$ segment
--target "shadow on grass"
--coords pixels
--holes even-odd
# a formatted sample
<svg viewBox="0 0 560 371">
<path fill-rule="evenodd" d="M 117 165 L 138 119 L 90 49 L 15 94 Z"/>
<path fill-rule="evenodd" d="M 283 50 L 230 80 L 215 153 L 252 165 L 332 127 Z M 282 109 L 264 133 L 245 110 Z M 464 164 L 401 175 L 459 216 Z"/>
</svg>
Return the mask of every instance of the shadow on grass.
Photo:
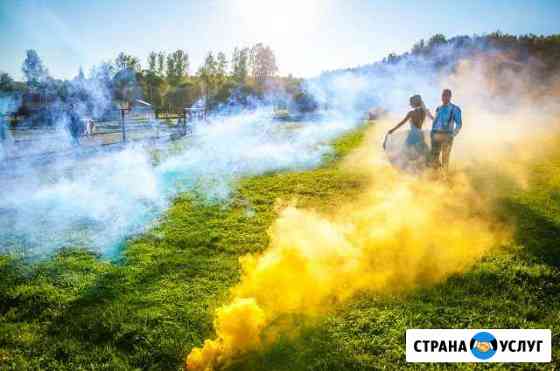
<svg viewBox="0 0 560 371">
<path fill-rule="evenodd" d="M 560 268 L 560 224 L 545 215 L 534 207 L 515 200 L 509 200 L 504 203 L 502 212 L 506 213 L 516 227 L 514 233 L 515 242 L 525 247 L 524 251 L 531 256 L 537 258 L 542 262 L 556 268 Z"/>
<path fill-rule="evenodd" d="M 559 273 L 544 266 L 528 266 L 521 258 L 510 255 L 497 257 L 489 257 L 472 270 L 464 274 L 458 274 L 437 285 L 414 290 L 404 296 L 380 295 L 365 293 L 356 297 L 315 324 L 311 323 L 297 328 L 283 328 L 276 342 L 261 352 L 253 353 L 233 363 L 228 370 L 351 370 L 452 369 L 472 369 L 472 365 L 407 364 L 405 357 L 405 335 L 408 328 L 551 328 L 554 334 L 559 329 L 554 315 L 560 308 L 555 299 L 560 295 Z M 487 365 L 492 369 L 505 369 L 503 364 Z"/>
</svg>

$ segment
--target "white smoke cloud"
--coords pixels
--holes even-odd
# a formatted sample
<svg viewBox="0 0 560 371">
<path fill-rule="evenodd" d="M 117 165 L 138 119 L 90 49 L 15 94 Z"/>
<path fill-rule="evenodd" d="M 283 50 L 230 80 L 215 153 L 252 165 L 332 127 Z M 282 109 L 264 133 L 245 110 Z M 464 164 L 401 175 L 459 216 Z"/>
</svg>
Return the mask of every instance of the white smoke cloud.
<svg viewBox="0 0 560 371">
<path fill-rule="evenodd" d="M 431 110 L 438 104 L 441 89 L 448 86 L 455 92 L 454 101 L 463 108 L 465 126 L 454 150 L 454 156 L 473 152 L 484 155 L 484 149 L 473 150 L 474 143 L 485 137 L 492 144 L 497 134 L 503 136 L 522 126 L 498 121 L 495 112 L 512 111 L 520 101 L 519 92 L 528 91 L 521 78 L 492 78 L 502 84 L 511 80 L 516 83 L 511 95 L 498 98 L 484 75 L 487 69 L 479 67 L 472 57 L 471 65 L 451 64 L 449 68 L 435 68 L 432 62 L 421 58 L 410 57 L 396 63 L 372 66 L 358 70 L 324 75 L 306 82 L 307 90 L 330 114 L 319 119 L 292 123 L 273 121 L 271 110 L 262 108 L 254 112 L 215 117 L 209 125 L 197 124 L 191 137 L 179 141 L 180 151 L 171 151 L 162 146 L 163 160 L 154 165 L 149 148 L 130 145 L 122 151 L 101 152 L 91 157 L 78 156 L 59 161 L 40 171 L 25 167 L 17 170 L 21 176 L 1 182 L 0 191 L 0 249 L 4 251 L 22 247 L 30 255 L 44 255 L 64 246 L 85 246 L 110 256 L 118 252 L 119 244 L 128 237 L 142 231 L 159 217 L 179 191 L 194 191 L 211 201 L 226 201 L 235 186 L 236 179 L 272 171 L 306 169 L 319 165 L 324 155 L 332 151 L 328 142 L 359 124 L 361 116 L 372 106 L 382 107 L 403 117 L 409 108 L 409 96 L 420 93 Z M 107 97 L 100 89 L 97 100 L 105 103 Z M 463 69 L 458 78 L 453 78 L 453 68 Z M 449 55 L 449 48 L 442 48 L 441 60 Z M 498 129 L 499 125 L 507 125 L 508 130 Z M 462 150 L 462 141 L 470 147 Z M 480 66 L 488 66 L 488 60 Z"/>
<path fill-rule="evenodd" d="M 332 151 L 329 141 L 357 125 L 359 121 L 345 120 L 332 116 L 319 121 L 288 123 L 273 120 L 271 110 L 261 109 L 256 112 L 216 118 L 209 124 L 201 123 L 194 128 L 193 136 L 177 143 L 182 149 L 176 154 L 162 147 L 163 159 L 159 164 L 153 164 L 148 147 L 131 145 L 121 151 L 103 152 L 91 157 L 75 155 L 37 170 L 30 167 L 25 170 L 19 169 L 19 176 L 3 182 L 0 194 L 0 238 L 3 251 L 16 250 L 32 256 L 46 255 L 64 246 L 85 246 L 108 256 L 117 255 L 120 244 L 128 237 L 143 230 L 158 218 L 180 191 L 194 191 L 211 201 L 225 201 L 233 190 L 236 178 L 280 170 L 305 169 L 319 165 L 324 155 Z"/>
</svg>

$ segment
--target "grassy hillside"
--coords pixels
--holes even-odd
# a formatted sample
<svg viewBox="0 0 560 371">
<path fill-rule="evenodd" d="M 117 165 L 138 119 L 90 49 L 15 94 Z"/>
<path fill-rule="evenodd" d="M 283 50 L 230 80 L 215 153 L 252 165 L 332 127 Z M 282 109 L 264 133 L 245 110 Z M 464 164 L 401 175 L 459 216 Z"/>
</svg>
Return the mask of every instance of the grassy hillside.
<svg viewBox="0 0 560 371">
<path fill-rule="evenodd" d="M 227 299 L 228 291 L 239 279 L 238 257 L 243 254 L 263 250 L 268 244 L 266 231 L 276 216 L 277 200 L 296 200 L 300 206 L 328 209 L 356 195 L 365 187 L 366 179 L 359 175 L 343 171 L 336 161 L 361 143 L 363 128 L 338 140 L 334 146 L 335 152 L 320 169 L 302 172 L 274 173 L 242 180 L 230 203 L 209 205 L 187 194 L 177 199 L 158 226 L 130 242 L 120 262 L 108 262 L 86 251 L 66 250 L 51 259 L 32 265 L 7 257 L 0 257 L 0 369 L 94 369 L 121 370 L 138 369 L 173 370 L 182 367 L 185 355 L 213 333 L 212 320 L 214 309 Z M 264 353 L 250 355 L 234 364 L 233 369 L 291 370 L 398 369 L 404 368 L 404 336 L 406 328 L 474 328 L 551 328 L 555 335 L 560 330 L 560 157 L 560 152 L 534 165 L 528 191 L 509 187 L 496 204 L 496 213 L 516 224 L 515 243 L 488 257 L 466 274 L 453 277 L 437 286 L 409 292 L 406 296 L 382 297 L 363 294 L 326 317 L 304 326 L 298 336 L 286 336 Z M 553 358 L 559 368 L 559 339 L 554 336 Z"/>
</svg>

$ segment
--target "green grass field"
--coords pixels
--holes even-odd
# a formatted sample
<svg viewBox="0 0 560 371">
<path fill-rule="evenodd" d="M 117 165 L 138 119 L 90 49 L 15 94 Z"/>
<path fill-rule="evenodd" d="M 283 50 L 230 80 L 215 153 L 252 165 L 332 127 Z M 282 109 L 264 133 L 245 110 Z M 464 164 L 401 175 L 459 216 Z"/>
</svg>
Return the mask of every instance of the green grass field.
<svg viewBox="0 0 560 371">
<path fill-rule="evenodd" d="M 228 300 L 228 291 L 239 279 L 238 256 L 263 250 L 268 244 L 266 230 L 275 219 L 277 199 L 297 199 L 299 206 L 327 210 L 362 192 L 367 183 L 363 175 L 345 172 L 337 162 L 360 143 L 365 131 L 364 127 L 335 141 L 335 154 L 326 158 L 324 167 L 309 171 L 273 173 L 242 180 L 228 204 L 208 204 L 189 194 L 184 194 L 176 200 L 158 226 L 129 242 L 120 261 L 109 262 L 85 251 L 68 249 L 47 260 L 32 265 L 4 255 L 0 261 L 0 369 L 17 370 L 133 370 L 180 370 L 188 352 L 213 334 L 213 310 Z M 417 289 L 398 296 L 363 294 L 336 308 L 327 316 L 302 323 L 297 334 L 288 334 L 263 352 L 248 355 L 232 364 L 232 369 L 285 370 L 401 369 L 409 367 L 404 359 L 405 333 L 406 328 L 551 328 L 553 333 L 553 364 L 544 365 L 547 370 L 560 367 L 560 150 L 532 165 L 528 189 L 518 189 L 499 174 L 472 174 L 476 181 L 485 182 L 485 178 L 497 179 L 496 216 L 515 226 L 514 242 L 498 250 L 464 274 L 454 276 L 432 287 Z M 426 364 L 409 368 L 447 368 Z M 515 368 L 536 369 L 536 365 L 522 364 Z M 504 368 L 504 365 L 484 365 L 484 368 Z"/>
</svg>

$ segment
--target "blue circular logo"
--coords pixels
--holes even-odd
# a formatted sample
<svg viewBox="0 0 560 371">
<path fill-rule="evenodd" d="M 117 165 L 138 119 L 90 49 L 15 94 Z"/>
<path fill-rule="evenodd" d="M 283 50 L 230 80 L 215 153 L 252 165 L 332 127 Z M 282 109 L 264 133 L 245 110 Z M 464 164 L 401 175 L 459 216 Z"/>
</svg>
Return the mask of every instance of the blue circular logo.
<svg viewBox="0 0 560 371">
<path fill-rule="evenodd" d="M 486 360 L 492 357 L 496 353 L 498 344 L 496 338 L 491 334 L 487 332 L 479 332 L 473 336 L 470 342 L 470 349 L 472 354 L 479 359 Z"/>
</svg>

